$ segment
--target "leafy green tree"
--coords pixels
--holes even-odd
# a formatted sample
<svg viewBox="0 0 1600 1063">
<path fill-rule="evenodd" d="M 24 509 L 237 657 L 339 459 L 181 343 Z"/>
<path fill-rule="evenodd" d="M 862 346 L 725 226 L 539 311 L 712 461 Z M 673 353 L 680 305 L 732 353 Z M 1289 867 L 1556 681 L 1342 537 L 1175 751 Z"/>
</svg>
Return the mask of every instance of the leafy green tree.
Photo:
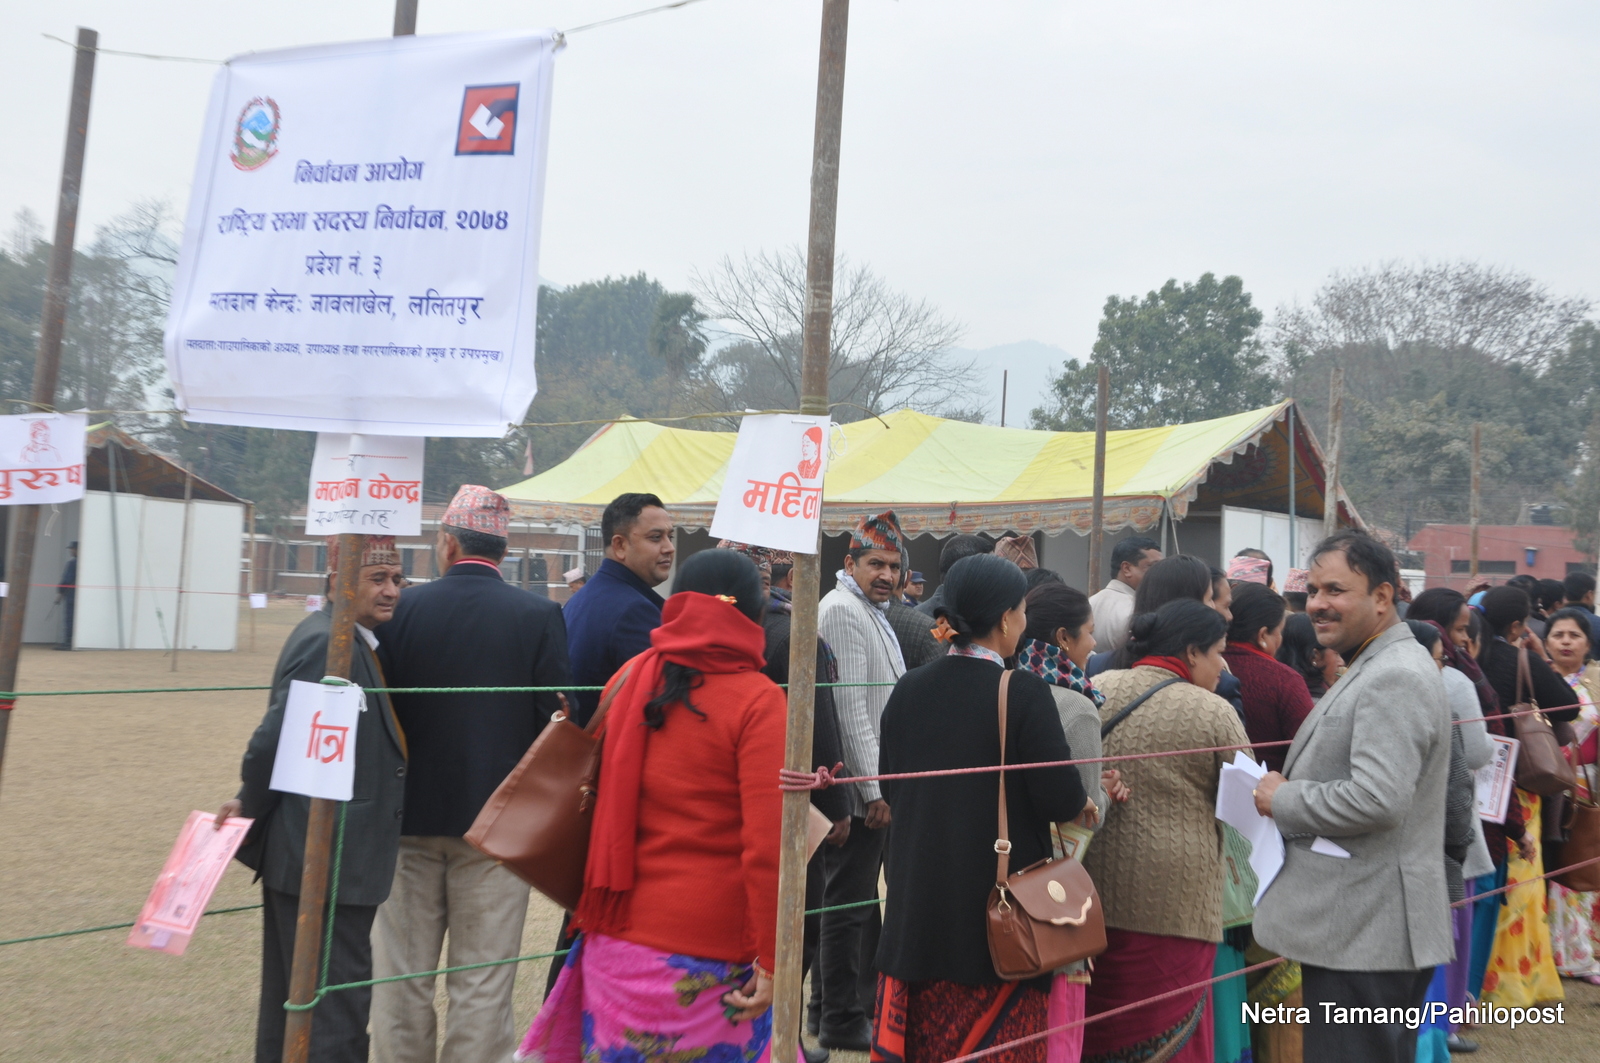
<svg viewBox="0 0 1600 1063">
<path fill-rule="evenodd" d="M 1094 428 L 1098 366 L 1107 366 L 1110 382 L 1108 421 L 1114 428 L 1138 428 L 1209 419 L 1267 405 L 1277 397 L 1277 384 L 1266 353 L 1256 335 L 1263 318 L 1237 275 L 1218 279 L 1209 271 L 1193 282 L 1179 283 L 1174 279 L 1142 298 L 1109 296 L 1089 364 L 1070 358 L 1051 385 L 1056 405 L 1033 410 L 1033 426 L 1056 430 L 1088 430 Z"/>
</svg>

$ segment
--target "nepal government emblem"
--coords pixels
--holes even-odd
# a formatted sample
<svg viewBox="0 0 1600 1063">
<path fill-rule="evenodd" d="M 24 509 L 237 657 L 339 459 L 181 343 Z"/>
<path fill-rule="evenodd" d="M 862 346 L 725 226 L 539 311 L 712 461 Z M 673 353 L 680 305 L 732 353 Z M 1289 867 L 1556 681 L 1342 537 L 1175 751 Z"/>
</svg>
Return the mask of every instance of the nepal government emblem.
<svg viewBox="0 0 1600 1063">
<path fill-rule="evenodd" d="M 280 114 L 278 106 L 272 98 L 256 97 L 245 104 L 237 120 L 230 159 L 239 170 L 250 171 L 258 169 L 277 154 L 277 142 L 280 126 Z"/>
</svg>

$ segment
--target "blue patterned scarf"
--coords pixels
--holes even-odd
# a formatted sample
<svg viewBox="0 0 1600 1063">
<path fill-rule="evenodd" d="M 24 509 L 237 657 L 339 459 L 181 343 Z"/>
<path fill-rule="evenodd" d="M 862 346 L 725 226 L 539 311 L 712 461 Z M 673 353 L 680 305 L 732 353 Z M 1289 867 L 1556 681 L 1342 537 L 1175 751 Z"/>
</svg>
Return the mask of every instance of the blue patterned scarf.
<svg viewBox="0 0 1600 1063">
<path fill-rule="evenodd" d="M 1017 659 L 1019 667 L 1032 672 L 1051 684 L 1073 690 L 1089 698 L 1097 709 L 1103 706 L 1105 699 L 1083 672 L 1057 645 L 1036 639 L 1027 639 L 1019 646 Z"/>
</svg>

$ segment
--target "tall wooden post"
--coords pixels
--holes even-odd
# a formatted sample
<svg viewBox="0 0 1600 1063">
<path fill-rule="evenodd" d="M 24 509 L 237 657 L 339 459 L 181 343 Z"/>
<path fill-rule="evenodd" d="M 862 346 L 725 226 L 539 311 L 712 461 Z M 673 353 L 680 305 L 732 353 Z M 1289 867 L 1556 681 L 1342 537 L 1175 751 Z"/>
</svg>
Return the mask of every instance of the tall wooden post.
<svg viewBox="0 0 1600 1063">
<path fill-rule="evenodd" d="M 1296 424 L 1296 405 L 1291 401 L 1287 414 L 1288 454 L 1288 496 L 1290 568 L 1298 568 L 1300 563 L 1298 549 L 1298 527 L 1296 469 L 1297 463 Z"/>
<path fill-rule="evenodd" d="M 1102 364 L 1098 368 L 1092 510 L 1089 555 L 1088 593 L 1093 594 L 1099 591 L 1102 585 L 1105 475 L 1109 394 L 1109 377 L 1107 367 Z"/>
<path fill-rule="evenodd" d="M 1342 442 L 1343 398 L 1343 368 L 1335 368 L 1332 375 L 1330 397 L 1331 448 L 1328 466 L 1325 472 L 1324 536 L 1333 535 L 1338 529 L 1338 508 L 1339 482 Z"/>
<path fill-rule="evenodd" d="M 32 410 L 54 411 L 60 364 L 60 351 L 69 296 L 79 198 L 98 36 L 94 30 L 79 27 L 54 237 L 44 299 L 31 393 Z M 0 691 L 15 691 L 24 621 L 31 583 L 40 505 L 13 506 L 8 527 L 9 555 L 6 568 L 13 591 L 0 605 Z M 0 766 L 3 761 L 13 699 L 0 697 Z"/>
<path fill-rule="evenodd" d="M 849 0 L 823 0 L 807 255 L 807 288 L 802 346 L 801 414 L 827 415 L 838 177 Z M 786 1062 L 796 1059 L 801 1018 L 802 952 L 809 794 L 790 791 L 783 799 L 771 1058 Z M 808 772 L 811 768 L 820 565 L 818 553 L 795 555 L 785 756 L 785 767 Z"/>
<path fill-rule="evenodd" d="M 258 562 L 256 529 L 253 503 L 246 503 L 245 517 L 249 530 L 249 574 L 247 588 L 247 595 L 249 622 L 249 650 L 253 653 L 256 647 L 256 611 L 253 600 L 257 585 L 257 574 Z"/>
<path fill-rule="evenodd" d="M 1474 422 L 1472 436 L 1470 487 L 1470 581 L 1475 583 L 1479 575 L 1479 539 L 1480 517 L 1481 425 Z"/>
<path fill-rule="evenodd" d="M 1002 401 L 1000 411 L 1000 427 L 1006 427 L 1006 419 L 1008 395 L 1008 378 L 1009 374 L 1008 370 L 1004 370 L 1002 380 Z"/>
</svg>

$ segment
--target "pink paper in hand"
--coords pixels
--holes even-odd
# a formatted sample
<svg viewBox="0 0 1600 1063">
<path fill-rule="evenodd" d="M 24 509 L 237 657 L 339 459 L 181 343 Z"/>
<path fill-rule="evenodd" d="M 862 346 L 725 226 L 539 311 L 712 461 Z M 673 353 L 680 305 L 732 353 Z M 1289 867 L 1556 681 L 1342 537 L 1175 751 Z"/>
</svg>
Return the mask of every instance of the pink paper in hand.
<svg viewBox="0 0 1600 1063">
<path fill-rule="evenodd" d="M 182 956 L 231 858 L 238 849 L 253 821 L 246 818 L 229 818 L 220 829 L 214 827 L 215 814 L 198 810 L 190 813 L 127 941 L 128 945 Z"/>
</svg>

